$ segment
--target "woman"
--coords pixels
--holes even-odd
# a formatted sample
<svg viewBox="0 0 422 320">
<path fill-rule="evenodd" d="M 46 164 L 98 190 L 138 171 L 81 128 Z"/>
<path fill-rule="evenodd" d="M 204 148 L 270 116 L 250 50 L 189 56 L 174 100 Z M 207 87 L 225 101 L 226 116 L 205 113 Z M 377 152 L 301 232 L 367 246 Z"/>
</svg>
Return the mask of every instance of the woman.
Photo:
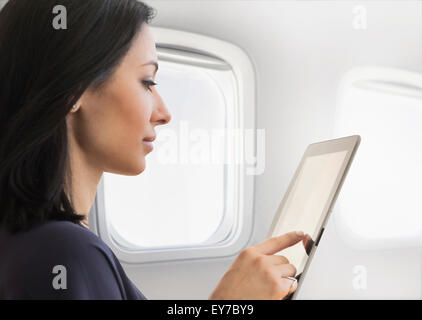
<svg viewBox="0 0 422 320">
<path fill-rule="evenodd" d="M 152 150 L 151 143 L 155 137 L 155 127 L 169 122 L 171 117 L 154 85 L 158 67 L 155 43 L 148 25 L 155 11 L 145 4 L 132 0 L 63 0 L 59 2 L 66 10 L 66 28 L 55 28 L 56 1 L 10 0 L 0 12 L 0 74 L 1 78 L 0 99 L 0 251 L 0 298 L 7 299 L 36 298 L 59 299 L 146 299 L 127 277 L 118 260 L 108 246 L 88 229 L 88 213 L 93 203 L 99 181 L 104 171 L 126 175 L 139 175 L 145 168 L 145 156 Z M 305 239 L 303 233 L 292 232 L 279 237 L 270 239 L 242 251 L 210 296 L 211 299 L 283 299 L 297 288 L 288 277 L 294 277 L 296 270 L 285 257 L 274 254 Z"/>
</svg>

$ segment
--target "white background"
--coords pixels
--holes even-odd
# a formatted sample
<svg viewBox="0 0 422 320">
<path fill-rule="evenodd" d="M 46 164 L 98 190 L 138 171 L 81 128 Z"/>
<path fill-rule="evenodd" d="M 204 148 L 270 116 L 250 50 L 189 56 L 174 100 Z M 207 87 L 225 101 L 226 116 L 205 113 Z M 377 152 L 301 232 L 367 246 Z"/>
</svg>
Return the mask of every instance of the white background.
<svg viewBox="0 0 422 320">
<path fill-rule="evenodd" d="M 266 128 L 266 168 L 263 174 L 256 177 L 255 196 L 255 226 L 251 246 L 265 239 L 276 210 L 304 150 L 309 143 L 332 138 L 337 85 L 343 74 L 353 67 L 368 64 L 395 67 L 422 72 L 422 7 L 419 1 L 202 1 L 145 1 L 159 11 L 152 25 L 200 33 L 234 43 L 246 51 L 255 65 L 257 76 L 257 128 Z M 371 251 L 357 251 L 348 247 L 337 233 L 333 212 L 308 275 L 301 297 L 310 299 L 325 298 L 412 298 L 421 298 L 421 257 L 420 250 L 402 248 L 398 249 Z M 123 265 L 130 277 L 149 299 L 206 299 L 235 258 L 230 258 L 190 262 L 162 263 L 140 267 Z M 367 272 L 367 290 L 354 290 L 353 285 L 353 268 L 357 265 L 365 265 Z M 367 30 L 357 30 L 353 28 L 354 6 L 362 4 L 367 8 Z"/>
</svg>

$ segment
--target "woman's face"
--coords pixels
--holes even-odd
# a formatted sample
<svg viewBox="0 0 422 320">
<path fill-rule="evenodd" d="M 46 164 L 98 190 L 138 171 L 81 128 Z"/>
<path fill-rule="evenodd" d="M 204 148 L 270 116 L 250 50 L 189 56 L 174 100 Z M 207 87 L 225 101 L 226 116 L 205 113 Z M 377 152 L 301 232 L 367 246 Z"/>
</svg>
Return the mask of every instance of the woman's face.
<svg viewBox="0 0 422 320">
<path fill-rule="evenodd" d="M 144 23 L 140 32 L 134 40 L 131 48 L 111 77 L 100 92 L 86 90 L 77 103 L 77 109 L 69 114 L 68 121 L 70 131 L 71 147 L 76 144 L 80 155 L 83 155 L 85 162 L 105 172 L 127 175 L 136 175 L 145 170 L 145 157 L 152 149 L 152 144 L 143 140 L 155 137 L 155 127 L 169 122 L 171 117 L 155 87 L 150 85 L 150 91 L 144 82 L 150 80 L 155 80 L 156 71 L 154 64 L 147 64 L 152 61 L 158 62 L 154 39 L 148 25 Z"/>
</svg>

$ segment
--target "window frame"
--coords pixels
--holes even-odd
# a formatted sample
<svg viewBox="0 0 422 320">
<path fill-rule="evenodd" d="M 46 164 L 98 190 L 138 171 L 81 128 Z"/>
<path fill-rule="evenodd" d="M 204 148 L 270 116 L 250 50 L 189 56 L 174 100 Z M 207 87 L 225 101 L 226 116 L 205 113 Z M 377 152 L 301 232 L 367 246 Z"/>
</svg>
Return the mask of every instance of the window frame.
<svg viewBox="0 0 422 320">
<path fill-rule="evenodd" d="M 334 135 L 340 135 L 344 134 L 342 124 L 340 120 L 343 118 L 344 106 L 347 90 L 351 87 L 355 87 L 369 89 L 375 92 L 378 91 L 385 93 L 404 96 L 422 98 L 422 73 L 404 69 L 382 66 L 364 65 L 355 67 L 350 69 L 342 76 L 338 87 L 336 101 L 337 101 L 334 119 Z M 340 231 L 339 233 L 344 241 L 352 248 L 359 250 L 375 250 L 396 248 L 415 247 L 420 245 L 420 240 L 410 237 L 399 241 L 394 238 L 371 238 L 363 236 L 357 233 L 355 229 L 346 224 L 341 213 L 342 199 L 339 199 L 334 219 L 337 226 Z M 366 138 L 362 136 L 363 142 Z"/>
<path fill-rule="evenodd" d="M 234 164 L 234 187 L 236 191 L 236 199 L 233 226 L 223 241 L 216 243 L 210 243 L 209 239 L 200 245 L 161 248 L 154 248 L 134 250 L 129 250 L 117 242 L 111 234 L 112 226 L 105 216 L 104 193 L 104 183 L 102 175 L 94 202 L 89 214 L 90 227 L 112 250 L 121 261 L 130 264 L 139 264 L 192 259 L 198 259 L 224 257 L 235 255 L 245 248 L 251 237 L 254 223 L 253 214 L 254 175 L 248 174 L 245 164 L 245 135 L 242 134 L 239 141 L 238 152 L 241 160 L 239 164 Z M 253 64 L 249 57 L 240 47 L 218 39 L 195 33 L 179 30 L 150 26 L 152 32 L 156 41 L 157 51 L 161 46 L 166 47 L 183 48 L 187 50 L 205 55 L 204 61 L 207 62 L 206 55 L 214 56 L 229 64 L 233 72 L 235 84 L 238 94 L 236 105 L 237 111 L 235 115 L 236 131 L 252 130 L 256 133 L 255 115 L 256 97 L 255 73 Z M 253 153 L 256 154 L 256 134 L 253 143 Z M 221 224 L 213 234 L 220 232 Z"/>
</svg>

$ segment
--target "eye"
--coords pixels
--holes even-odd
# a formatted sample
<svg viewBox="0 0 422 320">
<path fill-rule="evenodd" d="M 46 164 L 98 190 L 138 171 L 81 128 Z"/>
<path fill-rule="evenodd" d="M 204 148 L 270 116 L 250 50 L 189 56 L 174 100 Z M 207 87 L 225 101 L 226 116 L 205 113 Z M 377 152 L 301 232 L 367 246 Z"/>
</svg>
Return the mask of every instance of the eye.
<svg viewBox="0 0 422 320">
<path fill-rule="evenodd" d="M 150 87 L 153 86 L 157 85 L 158 84 L 151 80 L 142 80 L 142 82 L 146 88 L 150 91 L 152 91 Z"/>
</svg>

